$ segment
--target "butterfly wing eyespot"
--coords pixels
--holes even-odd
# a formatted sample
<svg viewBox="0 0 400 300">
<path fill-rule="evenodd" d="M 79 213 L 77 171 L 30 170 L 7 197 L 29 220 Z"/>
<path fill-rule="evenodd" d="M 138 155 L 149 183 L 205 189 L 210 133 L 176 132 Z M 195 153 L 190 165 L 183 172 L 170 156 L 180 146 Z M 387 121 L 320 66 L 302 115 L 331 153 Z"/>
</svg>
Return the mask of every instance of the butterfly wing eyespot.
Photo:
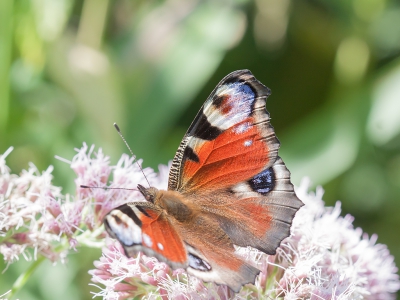
<svg viewBox="0 0 400 300">
<path fill-rule="evenodd" d="M 207 236 L 202 235 L 184 234 L 186 247 L 188 252 L 189 262 L 187 272 L 206 282 L 213 282 L 226 285 L 235 292 L 238 292 L 244 284 L 250 283 L 254 283 L 256 277 L 261 271 L 250 265 L 241 258 L 235 254 L 235 249 L 232 243 L 215 220 L 211 220 L 206 214 L 198 217 L 197 224 L 200 231 Z M 181 232 L 185 232 L 188 228 L 183 228 Z"/>
<path fill-rule="evenodd" d="M 211 268 L 210 264 L 206 261 L 197 256 L 196 255 L 189 252 L 188 254 L 189 260 L 189 267 L 199 271 L 211 271 L 212 268 Z"/>
</svg>

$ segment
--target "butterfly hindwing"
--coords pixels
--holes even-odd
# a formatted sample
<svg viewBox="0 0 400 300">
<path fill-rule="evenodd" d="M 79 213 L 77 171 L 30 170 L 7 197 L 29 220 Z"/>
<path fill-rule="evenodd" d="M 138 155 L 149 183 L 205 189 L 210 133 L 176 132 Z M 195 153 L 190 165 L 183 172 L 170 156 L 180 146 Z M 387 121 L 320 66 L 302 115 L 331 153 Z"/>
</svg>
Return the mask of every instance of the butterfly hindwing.
<svg viewBox="0 0 400 300">
<path fill-rule="evenodd" d="M 175 268 L 185 268 L 187 265 L 187 253 L 181 237 L 165 216 L 162 211 L 153 204 L 148 202 L 132 202 L 113 209 L 105 218 L 104 222 L 107 232 L 113 237 L 119 240 L 123 247 L 127 256 L 132 257 L 140 250 L 149 256 L 153 256 Z"/>
<path fill-rule="evenodd" d="M 250 179 L 232 186 L 229 190 L 211 194 L 210 198 L 204 203 L 199 196 L 199 201 L 204 211 L 208 211 L 218 222 L 223 230 L 227 233 L 233 243 L 239 246 L 250 246 L 260 250 L 268 254 L 275 254 L 277 248 L 282 240 L 290 235 L 290 226 L 296 212 L 303 204 L 296 196 L 293 186 L 290 181 L 290 174 L 282 160 L 278 158 L 272 167 L 264 170 Z M 209 205 L 210 202 L 214 204 Z"/>
<path fill-rule="evenodd" d="M 264 169 L 272 166 L 277 156 L 279 144 L 269 120 L 269 115 L 265 108 L 266 99 L 270 93 L 269 89 L 256 80 L 249 70 L 242 70 L 231 73 L 220 82 L 203 105 L 183 139 L 173 161 L 170 172 L 169 189 L 189 193 L 198 191 L 217 190 L 221 188 L 230 186 L 246 179 L 250 178 Z"/>
<path fill-rule="evenodd" d="M 189 265 L 187 269 L 188 273 L 206 282 L 212 282 L 229 286 L 234 292 L 239 292 L 242 286 L 245 284 L 254 282 L 256 277 L 260 272 L 258 269 L 248 264 L 235 255 L 233 247 L 229 252 L 225 249 L 221 249 L 214 245 L 210 244 L 206 252 L 209 255 L 206 257 L 197 250 L 189 246 L 188 245 Z M 221 263 L 221 258 L 228 258 L 230 259 L 228 263 Z M 205 264 L 208 268 L 206 269 L 203 267 Z M 224 254 L 220 252 L 224 250 Z M 203 245 L 203 250 L 205 250 Z"/>
<path fill-rule="evenodd" d="M 179 223 L 174 224 L 180 231 L 187 247 L 188 257 L 188 273 L 194 275 L 206 282 L 214 282 L 220 284 L 228 285 L 234 291 L 238 292 L 243 285 L 250 282 L 254 282 L 255 277 L 259 274 L 260 271 L 246 262 L 240 257 L 235 254 L 235 249 L 231 240 L 220 226 L 216 220 L 205 214 L 199 214 L 191 220 L 192 225 Z"/>
</svg>

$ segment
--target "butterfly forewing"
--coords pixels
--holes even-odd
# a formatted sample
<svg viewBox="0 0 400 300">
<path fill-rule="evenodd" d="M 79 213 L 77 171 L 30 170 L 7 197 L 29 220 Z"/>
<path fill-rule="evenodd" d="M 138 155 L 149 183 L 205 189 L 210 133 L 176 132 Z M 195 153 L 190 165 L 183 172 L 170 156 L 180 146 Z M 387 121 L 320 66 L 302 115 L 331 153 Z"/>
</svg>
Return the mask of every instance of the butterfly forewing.
<svg viewBox="0 0 400 300">
<path fill-rule="evenodd" d="M 169 181 L 169 189 L 191 193 L 200 190 L 216 190 L 250 178 L 264 169 L 271 167 L 277 156 L 277 151 L 279 147 L 279 143 L 269 122 L 269 115 L 265 108 L 266 98 L 270 93 L 269 89 L 256 80 L 249 70 L 242 70 L 233 72 L 224 78 L 213 91 L 200 110 L 181 143 L 172 164 Z"/>
<path fill-rule="evenodd" d="M 113 210 L 106 216 L 104 221 L 107 232 L 113 237 L 119 240 L 124 248 L 127 256 L 132 257 L 140 250 L 149 256 L 155 256 L 161 261 L 167 262 L 172 268 L 183 268 L 187 266 L 187 256 L 186 249 L 180 236 L 165 216 L 161 210 L 151 203 L 145 202 L 132 202 L 121 206 Z"/>
</svg>

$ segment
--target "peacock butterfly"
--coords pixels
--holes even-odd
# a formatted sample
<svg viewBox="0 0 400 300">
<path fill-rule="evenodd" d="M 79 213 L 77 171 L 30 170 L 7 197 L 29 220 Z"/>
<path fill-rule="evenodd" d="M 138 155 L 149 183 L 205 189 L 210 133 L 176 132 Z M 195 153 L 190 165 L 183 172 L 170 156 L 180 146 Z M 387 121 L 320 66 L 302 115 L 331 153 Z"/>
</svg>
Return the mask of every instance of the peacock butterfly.
<svg viewBox="0 0 400 300">
<path fill-rule="evenodd" d="M 202 107 L 184 136 L 173 160 L 169 175 L 168 190 L 159 190 L 153 187 L 148 188 L 138 185 L 139 190 L 147 201 L 127 203 L 114 209 L 106 215 L 104 222 L 107 232 L 122 244 L 127 256 L 133 256 L 139 251 L 165 262 L 173 268 L 185 268 L 187 272 L 205 281 L 228 285 L 236 293 L 245 283 L 253 283 L 260 271 L 235 254 L 235 246 L 250 246 L 270 255 L 275 253 L 282 240 L 290 235 L 290 227 L 295 214 L 303 204 L 297 197 L 290 179 L 290 173 L 278 154 L 280 144 L 270 123 L 270 118 L 265 106 L 270 90 L 256 79 L 249 70 L 239 70 L 229 74 L 217 85 Z"/>
</svg>

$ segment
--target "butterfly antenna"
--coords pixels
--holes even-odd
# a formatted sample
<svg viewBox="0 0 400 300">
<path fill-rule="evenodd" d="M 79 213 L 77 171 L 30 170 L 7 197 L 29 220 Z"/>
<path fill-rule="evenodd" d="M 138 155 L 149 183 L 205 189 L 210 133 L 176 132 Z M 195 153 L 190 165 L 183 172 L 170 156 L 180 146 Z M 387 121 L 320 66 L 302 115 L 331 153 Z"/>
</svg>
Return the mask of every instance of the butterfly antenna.
<svg viewBox="0 0 400 300">
<path fill-rule="evenodd" d="M 135 160 L 136 160 L 136 156 L 133 153 L 133 152 L 128 144 L 126 140 L 122 134 L 119 127 L 115 122 L 114 124 L 113 124 L 119 135 L 127 147 L 130 152 L 130 153 Z M 151 186 L 141 166 L 137 160 L 136 162 L 141 171 L 149 186 L 149 187 Z"/>
<path fill-rule="evenodd" d="M 98 188 L 99 189 L 103 189 L 110 190 L 108 189 L 124 190 L 129 190 L 138 191 L 138 189 L 128 188 L 118 188 L 106 187 L 92 186 L 80 185 L 80 188 L 94 189 Z"/>
</svg>

